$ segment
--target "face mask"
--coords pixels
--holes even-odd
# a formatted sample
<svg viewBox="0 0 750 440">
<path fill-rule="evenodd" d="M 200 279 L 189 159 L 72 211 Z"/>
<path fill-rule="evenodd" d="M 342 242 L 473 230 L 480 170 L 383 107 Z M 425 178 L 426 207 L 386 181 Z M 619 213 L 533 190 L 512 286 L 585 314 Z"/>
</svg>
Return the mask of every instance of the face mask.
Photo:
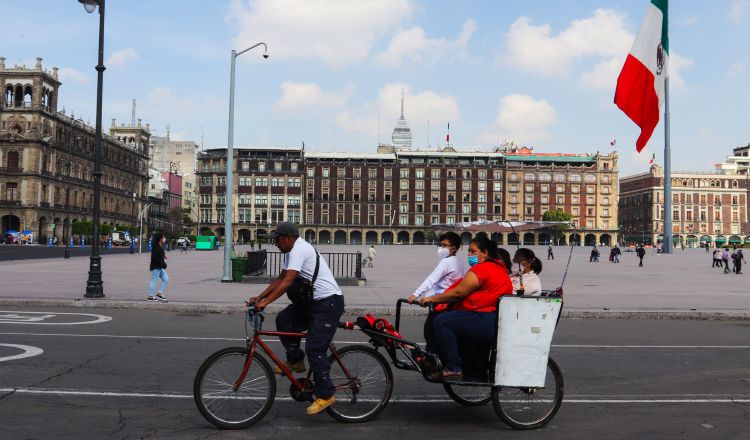
<svg viewBox="0 0 750 440">
<path fill-rule="evenodd" d="M 448 257 L 450 254 L 450 250 L 447 248 L 443 247 L 439 247 L 437 251 L 438 257 L 442 259 Z"/>
<path fill-rule="evenodd" d="M 474 255 L 472 256 L 468 256 L 468 262 L 469 266 L 473 266 L 479 263 L 478 258 L 478 256 Z"/>
</svg>

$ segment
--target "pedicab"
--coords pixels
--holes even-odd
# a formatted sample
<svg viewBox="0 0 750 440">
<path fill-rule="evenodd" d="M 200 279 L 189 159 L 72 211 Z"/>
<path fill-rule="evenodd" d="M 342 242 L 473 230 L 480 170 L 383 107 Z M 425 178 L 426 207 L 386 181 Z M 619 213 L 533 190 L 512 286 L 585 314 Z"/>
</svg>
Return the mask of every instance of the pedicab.
<svg viewBox="0 0 750 440">
<path fill-rule="evenodd" d="M 329 349 L 331 362 L 330 377 L 336 389 L 336 404 L 327 408 L 326 412 L 339 422 L 358 423 L 371 421 L 385 408 L 391 397 L 394 380 L 390 363 L 396 368 L 421 374 L 424 380 L 442 385 L 449 396 L 463 406 L 479 406 L 491 402 L 498 417 L 512 428 L 525 430 L 542 428 L 555 416 L 563 401 L 564 383 L 561 370 L 549 354 L 552 339 L 562 308 L 564 275 L 560 288 L 543 291 L 542 296 L 506 295 L 499 297 L 495 340 L 489 347 L 473 347 L 470 366 L 464 359 L 465 376 L 459 380 L 436 378 L 432 374 L 442 369 L 438 356 L 422 349 L 419 344 L 402 336 L 399 331 L 402 307 L 408 300 L 398 299 L 394 324 L 383 318 L 367 315 L 358 317 L 355 321 L 338 323 L 338 329 L 363 332 L 369 339 L 369 345 L 354 344 L 339 348 L 332 343 Z M 201 414 L 210 422 L 222 429 L 246 428 L 260 421 L 270 409 L 276 397 L 277 381 L 267 358 L 291 381 L 289 389 L 292 401 L 312 402 L 313 377 L 309 369 L 305 377 L 296 377 L 262 340 L 262 336 L 292 336 L 305 337 L 305 333 L 288 333 L 262 330 L 263 314 L 250 305 L 247 310 L 245 347 L 227 347 L 209 356 L 201 366 L 194 380 L 194 400 Z M 433 225 L 434 230 L 497 232 L 545 228 L 556 222 L 473 222 L 448 225 Z"/>
</svg>

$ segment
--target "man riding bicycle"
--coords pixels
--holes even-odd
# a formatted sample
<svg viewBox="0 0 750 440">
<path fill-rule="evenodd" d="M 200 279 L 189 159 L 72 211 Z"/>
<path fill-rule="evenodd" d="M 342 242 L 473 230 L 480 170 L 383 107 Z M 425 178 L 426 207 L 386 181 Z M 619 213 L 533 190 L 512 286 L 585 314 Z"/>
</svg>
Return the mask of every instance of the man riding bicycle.
<svg viewBox="0 0 750 440">
<path fill-rule="evenodd" d="M 279 275 L 259 296 L 249 299 L 247 303 L 254 303 L 257 310 L 262 310 L 285 293 L 289 293 L 293 302 L 278 314 L 276 319 L 277 331 L 300 332 L 307 331 L 305 351 L 300 350 L 301 339 L 297 337 L 279 337 L 286 350 L 287 359 L 286 366 L 293 372 L 305 371 L 304 356 L 307 355 L 313 374 L 315 399 L 306 411 L 308 415 L 318 414 L 335 402 L 335 388 L 329 377 L 330 371 L 330 363 L 327 352 L 336 331 L 338 322 L 344 310 L 343 294 L 340 289 L 326 262 L 309 243 L 300 237 L 298 228 L 292 222 L 280 222 L 270 236 L 285 257 L 283 269 Z M 292 295 L 292 289 L 301 284 L 312 283 L 312 297 L 307 301 L 297 295 Z M 273 369 L 278 375 L 283 372 L 277 367 Z"/>
</svg>

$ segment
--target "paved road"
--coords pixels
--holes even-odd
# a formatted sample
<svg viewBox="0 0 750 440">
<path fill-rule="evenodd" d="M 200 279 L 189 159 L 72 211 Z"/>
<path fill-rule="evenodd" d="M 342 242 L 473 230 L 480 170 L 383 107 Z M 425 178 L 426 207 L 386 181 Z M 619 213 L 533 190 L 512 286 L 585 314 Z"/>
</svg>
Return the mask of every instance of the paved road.
<svg viewBox="0 0 750 440">
<path fill-rule="evenodd" d="M 360 425 L 342 425 L 324 414 L 314 417 L 304 416 L 304 405 L 289 401 L 286 381 L 280 381 L 276 403 L 264 420 L 250 429 L 238 432 L 219 432 L 200 417 L 191 398 L 192 378 L 203 359 L 218 348 L 240 344 L 244 335 L 242 315 L 182 314 L 157 311 L 82 309 L 24 309 L 38 313 L 0 312 L 0 439 L 32 439 L 243 438 L 319 438 L 445 438 L 624 439 L 643 438 L 676 439 L 746 439 L 750 424 L 750 325 L 744 322 L 712 321 L 563 320 L 559 326 L 552 353 L 564 372 L 567 398 L 556 418 L 543 430 L 532 432 L 510 431 L 495 415 L 491 406 L 464 409 L 447 398 L 441 386 L 425 383 L 412 373 L 395 371 L 394 399 L 375 421 Z M 417 337 L 421 332 L 421 317 L 406 317 L 403 334 Z M 339 331 L 336 339 L 341 343 L 363 340 L 358 334 Z"/>
</svg>

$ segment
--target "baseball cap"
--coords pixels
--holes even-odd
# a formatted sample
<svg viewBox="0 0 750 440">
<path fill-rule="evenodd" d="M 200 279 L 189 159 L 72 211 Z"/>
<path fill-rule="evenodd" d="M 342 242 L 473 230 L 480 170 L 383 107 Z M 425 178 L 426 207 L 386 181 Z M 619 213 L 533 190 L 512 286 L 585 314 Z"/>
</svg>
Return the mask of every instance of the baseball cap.
<svg viewBox="0 0 750 440">
<path fill-rule="evenodd" d="M 269 236 L 272 240 L 282 235 L 287 235 L 297 237 L 299 237 L 299 231 L 297 227 L 294 223 L 290 222 L 280 222 L 276 225 L 276 229 L 271 232 Z"/>
</svg>

